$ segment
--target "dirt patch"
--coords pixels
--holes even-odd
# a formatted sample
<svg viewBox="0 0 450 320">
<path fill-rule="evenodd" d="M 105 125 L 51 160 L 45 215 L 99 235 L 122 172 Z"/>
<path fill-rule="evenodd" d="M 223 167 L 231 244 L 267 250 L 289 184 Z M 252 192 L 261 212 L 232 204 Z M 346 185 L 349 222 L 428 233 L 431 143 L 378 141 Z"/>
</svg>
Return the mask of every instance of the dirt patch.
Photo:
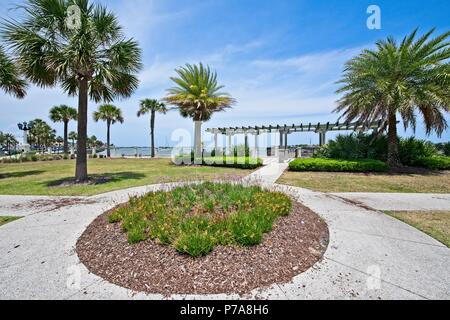
<svg viewBox="0 0 450 320">
<path fill-rule="evenodd" d="M 52 188 L 69 187 L 77 186 L 98 185 L 104 184 L 114 181 L 113 177 L 91 177 L 86 181 L 81 183 L 76 181 L 75 179 L 67 179 L 55 181 L 48 184 L 48 187 Z"/>
<path fill-rule="evenodd" d="M 288 283 L 297 275 L 306 271 L 321 259 L 328 245 L 329 234 L 327 225 L 319 216 L 299 203 L 294 201 L 292 214 L 278 219 L 272 232 L 265 235 L 263 243 L 253 247 L 218 247 L 208 256 L 196 259 L 178 253 L 171 247 L 158 244 L 150 239 L 135 245 L 130 245 L 119 224 L 110 224 L 107 219 L 109 211 L 98 217 L 88 228 L 77 242 L 76 250 L 80 259 L 91 272 L 114 284 L 136 291 L 169 296 L 173 294 L 246 294 L 257 288 L 264 288 L 274 284 Z"/>
<path fill-rule="evenodd" d="M 56 198 L 54 199 L 49 199 L 35 200 L 31 202 L 28 202 L 24 204 L 17 204 L 12 207 L 16 210 L 33 209 L 42 210 L 48 212 L 56 211 L 62 208 L 69 207 L 77 205 L 87 205 L 94 204 L 98 201 L 92 199 L 82 198 Z"/>
</svg>

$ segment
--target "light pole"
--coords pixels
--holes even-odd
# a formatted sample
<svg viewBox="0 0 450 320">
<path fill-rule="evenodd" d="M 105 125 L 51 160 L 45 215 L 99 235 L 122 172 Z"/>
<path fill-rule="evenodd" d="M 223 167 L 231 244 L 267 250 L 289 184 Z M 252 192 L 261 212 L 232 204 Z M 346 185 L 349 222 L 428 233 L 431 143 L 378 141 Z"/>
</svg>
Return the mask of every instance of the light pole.
<svg viewBox="0 0 450 320">
<path fill-rule="evenodd" d="M 33 122 L 22 122 L 24 123 L 19 123 L 18 126 L 19 130 L 24 132 L 23 137 L 23 141 L 21 147 L 22 151 L 26 153 L 31 151 L 31 148 L 29 144 L 28 143 L 28 132 L 32 130 L 33 128 Z"/>
</svg>

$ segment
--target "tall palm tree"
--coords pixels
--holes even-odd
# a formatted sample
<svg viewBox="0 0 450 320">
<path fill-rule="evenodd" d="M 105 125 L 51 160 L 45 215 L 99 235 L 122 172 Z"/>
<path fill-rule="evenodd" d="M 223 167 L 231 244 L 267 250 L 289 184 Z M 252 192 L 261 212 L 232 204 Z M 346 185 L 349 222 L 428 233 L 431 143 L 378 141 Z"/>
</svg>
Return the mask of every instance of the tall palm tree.
<svg viewBox="0 0 450 320">
<path fill-rule="evenodd" d="M 202 63 L 195 65 L 186 64 L 186 66 L 175 70 L 179 77 L 172 77 L 171 79 L 177 86 L 167 90 L 168 94 L 164 99 L 164 102 L 176 106 L 182 116 L 186 118 L 192 118 L 195 124 L 195 134 L 194 151 L 196 163 L 201 163 L 202 159 L 202 151 L 201 130 L 202 122 L 209 121 L 215 112 L 219 112 L 231 107 L 236 102 L 229 94 L 221 92 L 224 87 L 219 85 L 217 79 L 217 73 L 211 70 L 209 66 L 204 67 Z"/>
<path fill-rule="evenodd" d="M 411 34 L 405 37 L 401 43 L 397 43 L 393 38 L 376 42 L 376 49 L 370 50 L 364 50 L 361 54 L 347 62 L 343 77 L 339 82 L 342 86 L 336 93 L 344 93 L 335 112 L 342 112 L 347 121 L 357 120 L 363 124 L 381 120 L 382 126 L 380 132 L 387 130 L 389 142 L 388 153 L 388 163 L 394 167 L 401 166 L 399 158 L 397 125 L 398 114 L 403 122 L 405 129 L 411 126 L 415 131 L 417 113 L 422 114 L 427 134 L 434 131 L 440 136 L 448 127 L 444 114 L 450 110 L 450 66 L 449 62 L 450 52 L 449 32 L 431 39 L 434 29 L 417 38 L 417 29 Z"/>
<path fill-rule="evenodd" d="M 78 136 L 76 132 L 72 131 L 68 134 L 68 139 L 71 140 L 72 144 L 72 148 L 75 148 L 75 141 L 76 141 Z"/>
<path fill-rule="evenodd" d="M 150 113 L 150 118 L 151 140 L 151 157 L 155 159 L 155 144 L 154 133 L 156 113 L 167 114 L 168 110 L 165 104 L 160 102 L 155 99 L 145 99 L 140 102 L 140 108 L 137 114 L 138 118 L 146 114 Z"/>
<path fill-rule="evenodd" d="M 64 154 L 68 154 L 69 150 L 68 145 L 68 125 L 71 120 L 77 120 L 78 116 L 77 110 L 68 106 L 64 105 L 60 105 L 62 106 L 57 106 L 53 107 L 50 111 L 50 119 L 54 122 L 63 122 L 64 126 Z"/>
<path fill-rule="evenodd" d="M 101 120 L 107 122 L 107 155 L 108 159 L 111 156 L 110 151 L 110 129 L 111 125 L 117 123 L 115 122 L 123 123 L 124 121 L 121 110 L 115 106 L 110 104 L 107 104 L 99 106 L 98 111 L 94 112 L 94 121 L 97 122 Z"/>
<path fill-rule="evenodd" d="M 7 55 L 3 47 L 0 46 L 0 88 L 9 94 L 11 94 L 20 99 L 25 97 L 26 93 L 26 89 L 27 85 L 25 80 L 23 80 L 20 76 L 19 68 L 17 66 Z"/>
<path fill-rule="evenodd" d="M 125 38 L 117 17 L 101 5 L 94 5 L 88 0 L 28 0 L 20 6 L 24 12 L 20 20 L 8 20 L 2 23 L 2 36 L 15 54 L 26 77 L 33 83 L 43 87 L 52 87 L 60 84 L 64 91 L 72 96 L 78 96 L 78 136 L 75 180 L 82 183 L 88 179 L 87 168 L 87 152 L 86 148 L 87 134 L 88 106 L 89 98 L 95 102 L 110 102 L 119 97 L 128 97 L 137 89 L 139 81 L 136 75 L 141 68 L 141 50 L 135 40 Z"/>
</svg>

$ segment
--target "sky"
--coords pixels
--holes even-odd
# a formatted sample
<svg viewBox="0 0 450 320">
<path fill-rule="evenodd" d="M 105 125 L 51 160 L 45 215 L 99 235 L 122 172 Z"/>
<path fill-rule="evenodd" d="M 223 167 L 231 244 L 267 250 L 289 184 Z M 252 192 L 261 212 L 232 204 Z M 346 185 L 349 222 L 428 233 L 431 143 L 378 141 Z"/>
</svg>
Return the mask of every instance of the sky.
<svg viewBox="0 0 450 320">
<path fill-rule="evenodd" d="M 112 142 L 117 146 L 149 146 L 149 119 L 135 116 L 142 98 L 163 98 L 172 84 L 170 77 L 175 75 L 174 69 L 188 63 L 204 62 L 217 71 L 219 81 L 238 102 L 233 108 L 213 116 L 212 120 L 204 124 L 203 128 L 307 123 L 312 122 L 336 122 L 340 115 L 332 112 L 339 97 L 335 92 L 345 62 L 365 48 L 370 48 L 378 40 L 391 36 L 400 39 L 418 27 L 424 33 L 435 26 L 437 34 L 450 30 L 450 1 L 446 0 L 385 0 L 315 0 L 97 0 L 117 15 L 127 37 L 135 38 L 142 46 L 144 67 L 140 75 L 140 87 L 130 98 L 113 102 L 123 110 L 125 122 L 112 127 Z M 13 133 L 21 137 L 16 123 L 39 118 L 48 121 L 49 109 L 55 105 L 66 104 L 77 107 L 77 99 L 68 97 L 60 88 L 46 89 L 31 87 L 25 100 L 17 100 L 0 92 L 0 131 Z M 174 130 L 183 129 L 192 132 L 192 120 L 181 118 L 176 110 L 164 115 L 158 115 L 156 122 L 156 142 L 158 146 L 176 144 L 171 140 Z M 377 5 L 381 10 L 381 30 L 372 30 L 367 27 L 369 5 Z M 17 17 L 17 11 L 10 9 L 22 1 L 1 0 L 0 17 Z M 296 134 L 291 136 L 289 144 L 318 143 L 317 134 Z M 106 125 L 89 120 L 88 133 L 105 141 Z M 420 138 L 427 138 L 435 142 L 450 141 L 450 129 L 440 138 L 434 136 L 426 137 L 423 125 L 418 125 L 415 135 Z M 402 136 L 414 135 L 413 131 L 401 129 Z M 63 134 L 61 124 L 54 124 L 59 136 Z M 90 114 L 99 106 L 92 102 L 89 106 Z M 70 130 L 76 130 L 76 123 L 71 123 Z M 336 134 L 328 134 L 331 139 Z"/>
</svg>

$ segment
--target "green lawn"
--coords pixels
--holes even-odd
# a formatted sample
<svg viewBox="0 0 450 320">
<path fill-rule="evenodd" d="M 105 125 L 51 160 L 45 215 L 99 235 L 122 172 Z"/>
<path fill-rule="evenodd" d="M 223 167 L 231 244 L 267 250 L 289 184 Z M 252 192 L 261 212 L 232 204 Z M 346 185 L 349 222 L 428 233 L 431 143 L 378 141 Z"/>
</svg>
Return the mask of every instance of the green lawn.
<svg viewBox="0 0 450 320">
<path fill-rule="evenodd" d="M 0 216 L 0 226 L 1 226 L 14 221 L 19 219 L 22 217 L 12 217 L 4 216 Z"/>
<path fill-rule="evenodd" d="M 279 179 L 278 183 L 300 187 L 322 192 L 370 192 L 403 193 L 450 193 L 450 171 L 444 171 L 442 172 L 434 172 L 419 174 L 403 174 L 381 173 L 343 173 L 321 172 L 287 172 Z"/>
<path fill-rule="evenodd" d="M 404 222 L 424 232 L 437 240 L 441 242 L 450 248 L 450 211 L 420 211 L 412 212 L 386 212 L 387 214 Z"/>
<path fill-rule="evenodd" d="M 94 177 L 106 177 L 110 181 L 102 184 L 70 186 L 57 186 L 61 181 L 73 178 L 75 170 L 75 160 L 40 162 L 35 162 L 16 164 L 0 164 L 0 194 L 5 195 L 55 195 L 78 196 L 88 196 L 121 189 L 158 183 L 185 180 L 207 180 L 236 175 L 244 176 L 252 172 L 247 170 L 227 168 L 184 166 L 174 166 L 169 159 L 91 159 L 88 165 L 90 175 Z"/>
</svg>

